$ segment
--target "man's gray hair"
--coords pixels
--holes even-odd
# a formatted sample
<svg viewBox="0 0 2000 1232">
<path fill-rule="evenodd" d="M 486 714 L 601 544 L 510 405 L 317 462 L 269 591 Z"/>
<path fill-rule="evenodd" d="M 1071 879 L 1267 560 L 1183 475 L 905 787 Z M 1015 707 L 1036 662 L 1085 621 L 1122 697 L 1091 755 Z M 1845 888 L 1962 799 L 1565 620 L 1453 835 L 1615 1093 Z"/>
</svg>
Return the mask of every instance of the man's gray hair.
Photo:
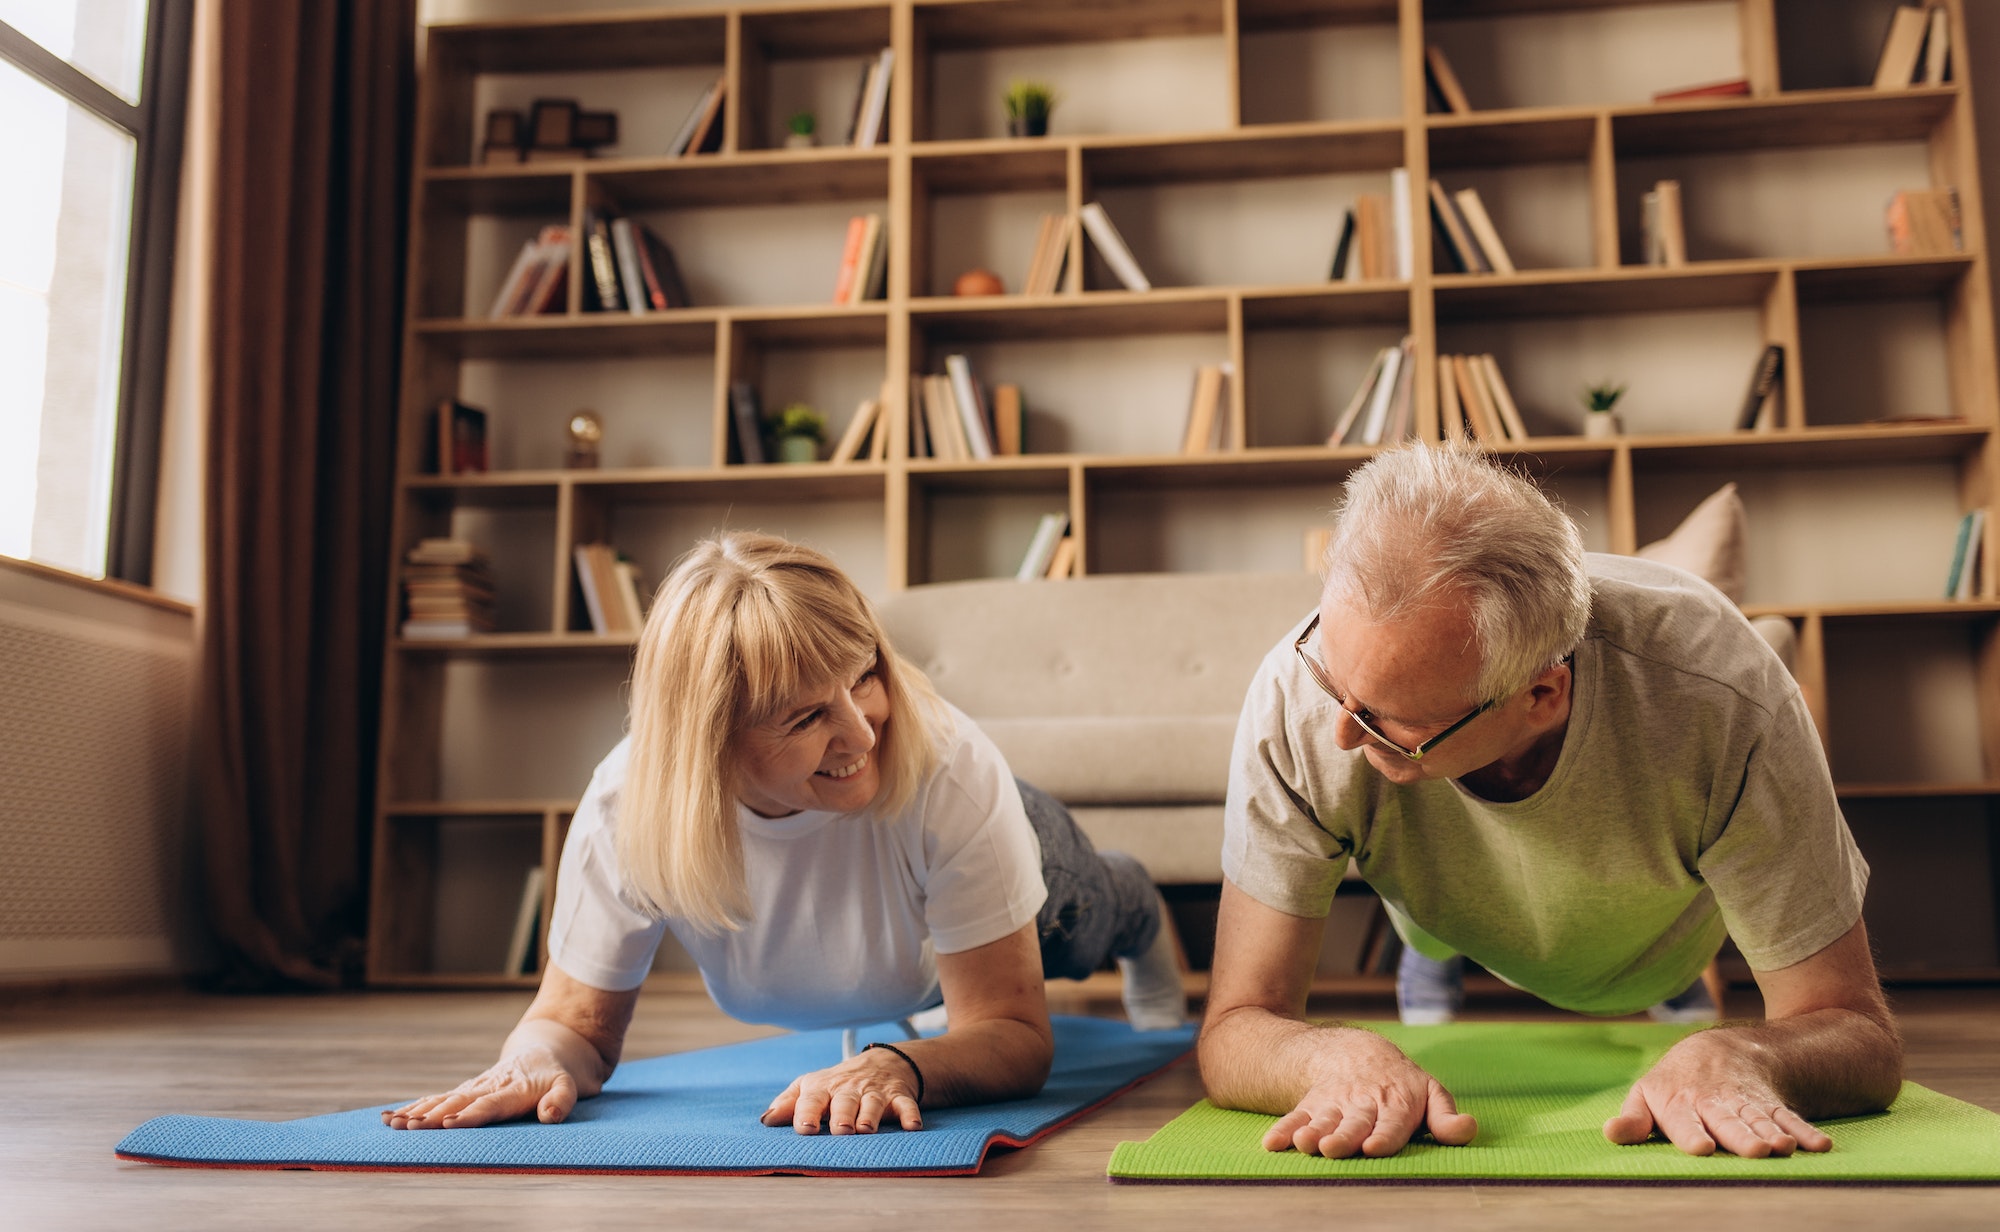
<svg viewBox="0 0 2000 1232">
<path fill-rule="evenodd" d="M 1493 462 L 1474 447 L 1416 445 L 1382 453 L 1349 477 L 1326 556 L 1326 594 L 1374 622 L 1394 621 L 1414 611 L 1456 602 L 1468 602 L 1481 665 L 1476 702 L 1507 696 L 1573 651 L 1584 635 L 1591 599 L 1581 538 L 1574 524 L 1533 483 Z"/>
</svg>

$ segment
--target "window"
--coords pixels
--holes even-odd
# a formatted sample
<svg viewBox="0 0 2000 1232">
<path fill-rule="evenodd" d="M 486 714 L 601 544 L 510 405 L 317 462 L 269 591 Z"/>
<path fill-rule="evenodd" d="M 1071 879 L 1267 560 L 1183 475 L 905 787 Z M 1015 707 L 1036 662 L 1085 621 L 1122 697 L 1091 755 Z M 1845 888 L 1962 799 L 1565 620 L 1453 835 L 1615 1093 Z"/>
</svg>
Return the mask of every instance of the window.
<svg viewBox="0 0 2000 1232">
<path fill-rule="evenodd" d="M 0 206 L 0 398 L 0 552 L 85 574 L 149 583 L 160 412 L 192 0 L 0 0 L 0 164 L 13 170 Z"/>
</svg>

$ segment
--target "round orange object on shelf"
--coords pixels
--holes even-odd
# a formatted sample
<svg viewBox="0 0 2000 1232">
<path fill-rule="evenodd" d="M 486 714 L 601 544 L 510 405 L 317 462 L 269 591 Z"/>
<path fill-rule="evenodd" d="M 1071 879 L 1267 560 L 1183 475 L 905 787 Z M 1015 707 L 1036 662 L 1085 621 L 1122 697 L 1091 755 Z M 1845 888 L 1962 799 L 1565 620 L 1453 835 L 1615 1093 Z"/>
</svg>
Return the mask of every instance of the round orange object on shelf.
<svg viewBox="0 0 2000 1232">
<path fill-rule="evenodd" d="M 954 293 L 958 296 L 981 296 L 1002 294 L 1004 289 L 1001 279 L 991 271 L 981 268 L 976 268 L 959 276 L 954 285 Z"/>
</svg>

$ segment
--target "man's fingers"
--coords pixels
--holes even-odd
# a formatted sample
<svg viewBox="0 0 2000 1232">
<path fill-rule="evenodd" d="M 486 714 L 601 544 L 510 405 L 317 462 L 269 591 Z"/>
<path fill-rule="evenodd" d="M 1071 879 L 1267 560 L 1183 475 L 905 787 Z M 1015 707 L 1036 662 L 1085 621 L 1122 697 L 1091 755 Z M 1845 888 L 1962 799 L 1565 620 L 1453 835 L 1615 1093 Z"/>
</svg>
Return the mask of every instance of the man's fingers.
<svg viewBox="0 0 2000 1232">
<path fill-rule="evenodd" d="M 563 1122 L 573 1110 L 578 1099 L 578 1093 L 573 1080 L 565 1071 L 554 1079 L 549 1089 L 537 1104 L 537 1119 L 543 1124 L 558 1124 Z"/>
<path fill-rule="evenodd" d="M 1311 1120 L 1311 1114 L 1303 1109 L 1296 1109 L 1277 1120 L 1262 1138 L 1262 1147 L 1268 1151 L 1279 1152 L 1294 1148 L 1293 1134 Z"/>
<path fill-rule="evenodd" d="M 1830 1150 L 1833 1144 L 1831 1138 L 1791 1109 L 1780 1106 L 1772 1117 L 1779 1127 L 1792 1136 L 1802 1150 L 1815 1153 Z"/>
<path fill-rule="evenodd" d="M 1704 1157 L 1713 1154 L 1718 1144 L 1696 1110 L 1688 1104 L 1675 1104 L 1656 1112 L 1655 1119 L 1659 1129 L 1682 1152 L 1691 1156 Z"/>
<path fill-rule="evenodd" d="M 1360 1153 L 1377 1158 L 1394 1155 L 1401 1150 L 1424 1122 L 1423 1114 L 1426 1106 L 1393 1097 L 1379 1110 L 1372 1130 L 1359 1144 Z"/>
<path fill-rule="evenodd" d="M 1336 1127 L 1313 1142 L 1313 1152 L 1325 1158 L 1346 1158 L 1361 1153 L 1363 1145 L 1376 1131 L 1377 1115 L 1372 1109 L 1358 1108 L 1343 1111 Z"/>
<path fill-rule="evenodd" d="M 1608 1140 L 1619 1145 L 1638 1145 L 1650 1139 L 1655 1128 L 1655 1119 L 1642 1090 L 1636 1084 L 1628 1093 L 1619 1113 L 1605 1122 L 1603 1133 Z"/>
<path fill-rule="evenodd" d="M 1442 1145 L 1461 1146 L 1470 1143 L 1477 1134 L 1477 1121 L 1472 1115 L 1459 1113 L 1449 1092 L 1433 1078 L 1429 1083 L 1426 1112 L 1426 1123 L 1433 1139 Z"/>
</svg>

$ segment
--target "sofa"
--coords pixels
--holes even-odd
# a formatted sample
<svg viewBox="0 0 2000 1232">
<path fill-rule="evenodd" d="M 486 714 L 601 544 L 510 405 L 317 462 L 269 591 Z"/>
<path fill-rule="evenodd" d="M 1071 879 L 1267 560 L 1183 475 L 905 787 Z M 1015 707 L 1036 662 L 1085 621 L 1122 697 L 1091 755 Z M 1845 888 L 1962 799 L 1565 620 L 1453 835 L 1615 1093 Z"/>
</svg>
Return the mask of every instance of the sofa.
<svg viewBox="0 0 2000 1232">
<path fill-rule="evenodd" d="M 1015 773 L 1065 802 L 1096 845 L 1135 855 L 1160 884 L 1213 884 L 1221 882 L 1222 807 L 1232 743 L 1243 698 L 1260 661 L 1280 637 L 1314 608 L 1320 587 L 1316 574 L 1292 573 L 1109 575 L 1054 581 L 981 580 L 931 585 L 893 593 L 879 608 L 896 647 L 926 672 L 942 695 L 977 721 L 1004 753 Z"/>
</svg>

